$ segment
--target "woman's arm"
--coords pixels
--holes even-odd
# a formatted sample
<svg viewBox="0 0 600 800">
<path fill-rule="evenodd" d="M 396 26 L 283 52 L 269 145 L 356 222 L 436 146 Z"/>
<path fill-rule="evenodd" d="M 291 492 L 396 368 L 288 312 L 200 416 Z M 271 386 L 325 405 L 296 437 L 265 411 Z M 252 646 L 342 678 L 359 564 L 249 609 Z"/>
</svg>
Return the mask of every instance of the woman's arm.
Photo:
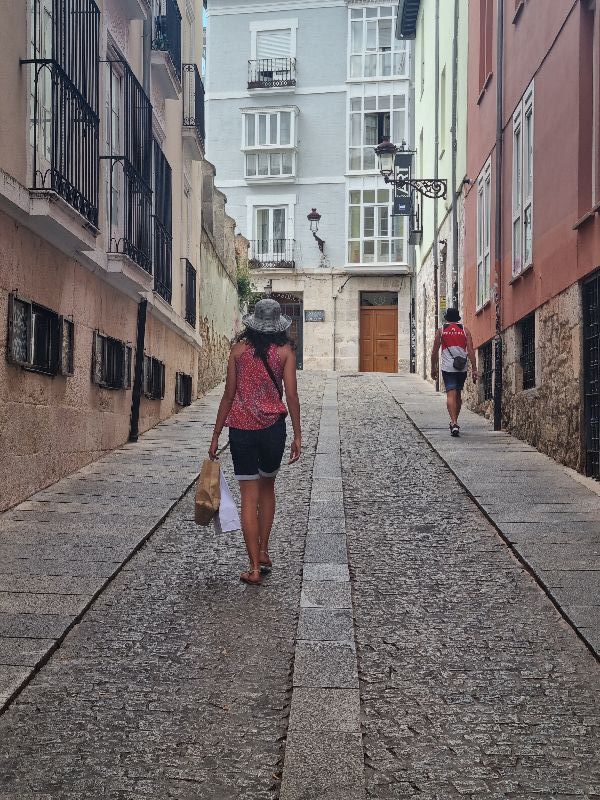
<svg viewBox="0 0 600 800">
<path fill-rule="evenodd" d="M 441 343 L 441 329 L 438 328 L 436 332 L 432 348 L 431 357 L 431 376 L 433 380 L 437 380 L 439 373 L 439 350 Z"/>
<path fill-rule="evenodd" d="M 302 441 L 301 438 L 300 403 L 297 388 L 296 365 L 296 360 L 295 353 L 289 348 L 287 348 L 283 371 L 283 381 L 285 389 L 285 394 L 294 434 L 294 438 L 291 447 L 289 464 L 294 463 L 300 458 Z"/>
<path fill-rule="evenodd" d="M 467 340 L 467 354 L 472 366 L 472 379 L 475 384 L 477 382 L 478 374 L 475 352 L 474 350 L 471 333 L 465 328 L 465 332 Z"/>
<path fill-rule="evenodd" d="M 218 449 L 218 441 L 226 419 L 235 397 L 237 381 L 234 348 L 230 353 L 227 369 L 227 373 L 224 393 L 219 406 L 212 439 L 209 449 L 209 457 L 214 460 Z"/>
</svg>

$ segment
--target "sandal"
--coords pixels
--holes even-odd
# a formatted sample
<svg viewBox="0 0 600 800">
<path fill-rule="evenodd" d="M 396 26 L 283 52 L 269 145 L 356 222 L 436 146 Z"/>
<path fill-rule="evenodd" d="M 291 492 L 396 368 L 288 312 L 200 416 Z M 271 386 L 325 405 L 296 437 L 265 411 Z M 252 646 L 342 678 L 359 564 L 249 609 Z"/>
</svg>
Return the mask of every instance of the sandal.
<svg viewBox="0 0 600 800">
<path fill-rule="evenodd" d="M 252 569 L 250 568 L 246 571 L 241 573 L 239 580 L 249 585 L 260 586 L 262 582 L 262 577 L 260 568 Z"/>
<path fill-rule="evenodd" d="M 273 564 L 268 554 L 268 550 L 260 550 L 258 554 L 264 554 L 265 558 L 259 557 L 259 564 L 261 572 L 266 573 L 271 572 Z"/>
</svg>

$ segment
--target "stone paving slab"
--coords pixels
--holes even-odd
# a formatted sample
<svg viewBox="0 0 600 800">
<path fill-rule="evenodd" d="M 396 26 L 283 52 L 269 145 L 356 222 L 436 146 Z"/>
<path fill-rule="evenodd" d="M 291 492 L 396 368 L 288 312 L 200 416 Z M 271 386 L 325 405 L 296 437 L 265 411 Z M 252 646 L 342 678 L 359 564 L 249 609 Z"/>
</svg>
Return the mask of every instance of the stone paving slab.
<svg viewBox="0 0 600 800">
<path fill-rule="evenodd" d="M 209 443 L 222 389 L 218 387 L 204 398 L 140 437 L 137 443 L 130 443 L 43 490 L 0 516 L 0 713 L 4 710 L 97 596 L 188 489 L 196 478 Z"/>
<path fill-rule="evenodd" d="M 598 656 L 600 633 L 600 496 L 591 482 L 579 476 L 576 480 L 571 472 L 527 444 L 504 432 L 494 432 L 489 421 L 463 407 L 460 418 L 461 435 L 458 439 L 449 435 L 445 396 L 436 392 L 431 385 L 414 375 L 383 376 L 382 381 L 394 398 L 494 524 L 519 557 L 533 572 L 544 586 L 561 585 L 560 595 L 548 592 L 564 615 Z M 587 573 L 588 601 L 582 604 L 577 588 L 581 576 Z"/>
</svg>

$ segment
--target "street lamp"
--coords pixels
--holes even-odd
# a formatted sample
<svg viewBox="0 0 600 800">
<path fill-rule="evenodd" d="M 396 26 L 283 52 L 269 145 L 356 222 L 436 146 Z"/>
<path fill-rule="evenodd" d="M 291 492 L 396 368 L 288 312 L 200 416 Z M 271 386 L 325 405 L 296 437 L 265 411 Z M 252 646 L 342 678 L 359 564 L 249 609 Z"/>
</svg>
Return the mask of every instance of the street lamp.
<svg viewBox="0 0 600 800">
<path fill-rule="evenodd" d="M 409 190 L 413 190 L 425 197 L 432 198 L 446 198 L 447 190 L 447 181 L 443 179 L 426 179 L 422 178 L 416 179 L 411 178 L 405 164 L 408 156 L 410 161 L 414 152 L 407 149 L 404 142 L 400 148 L 393 144 L 388 137 L 384 137 L 383 141 L 374 149 L 378 159 L 379 170 L 386 183 L 391 183 L 395 188 L 395 194 L 402 193 L 406 194 Z"/>
<path fill-rule="evenodd" d="M 310 229 L 317 244 L 321 253 L 324 254 L 324 247 L 325 241 L 317 235 L 319 227 L 319 223 L 321 219 L 321 216 L 316 209 L 317 208 L 312 208 L 311 212 L 306 216 L 310 224 Z"/>
</svg>

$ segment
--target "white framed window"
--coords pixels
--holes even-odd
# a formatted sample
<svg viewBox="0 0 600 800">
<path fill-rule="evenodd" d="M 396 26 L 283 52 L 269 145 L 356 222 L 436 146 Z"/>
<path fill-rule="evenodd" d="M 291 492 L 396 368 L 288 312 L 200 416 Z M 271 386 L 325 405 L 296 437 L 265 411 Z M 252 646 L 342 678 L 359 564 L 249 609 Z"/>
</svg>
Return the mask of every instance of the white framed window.
<svg viewBox="0 0 600 800">
<path fill-rule="evenodd" d="M 279 244 L 287 239 L 287 206 L 280 206 L 278 207 L 259 207 L 255 208 L 255 239 L 259 247 L 259 252 L 271 252 L 277 249 Z"/>
<path fill-rule="evenodd" d="M 479 177 L 477 183 L 477 280 L 476 284 L 477 300 L 477 308 L 481 309 L 490 298 L 491 267 L 490 244 L 491 220 L 491 159 L 489 159 Z"/>
<path fill-rule="evenodd" d="M 296 109 L 267 109 L 243 111 L 243 137 L 242 148 L 245 154 L 245 177 L 250 180 L 271 179 L 287 180 L 296 176 Z"/>
<path fill-rule="evenodd" d="M 382 140 L 384 136 L 389 136 L 391 141 L 399 145 L 407 138 L 406 126 L 407 122 L 406 95 L 401 93 L 350 97 L 349 152 L 349 171 L 376 171 L 376 157 L 374 149 Z"/>
<path fill-rule="evenodd" d="M 396 4 L 350 9 L 349 22 L 349 35 L 350 47 L 348 72 L 350 79 L 379 78 L 385 77 L 408 76 L 408 45 L 406 40 L 396 40 L 395 33 L 397 10 Z"/>
<path fill-rule="evenodd" d="M 262 22 L 251 23 L 250 27 L 251 41 L 251 60 L 296 58 L 296 37 L 298 25 L 298 19 L 282 19 Z"/>
<path fill-rule="evenodd" d="M 524 270 L 531 266 L 533 260 L 532 247 L 533 203 L 533 168 L 534 118 L 534 91 L 532 83 L 526 91 L 513 116 L 513 157 L 512 180 L 512 274 L 515 278 Z"/>
<path fill-rule="evenodd" d="M 107 72 L 105 106 L 105 137 L 106 155 L 111 156 L 123 155 L 122 149 L 123 107 L 123 90 L 122 85 L 123 79 L 119 63 L 110 61 L 106 64 Z M 120 208 L 122 200 L 122 168 L 121 163 L 108 159 L 105 163 L 105 172 L 107 216 L 110 229 L 118 226 Z M 112 194 L 111 191 L 111 170 L 112 172 Z"/>
<path fill-rule="evenodd" d="M 37 108 L 35 95 L 36 73 L 37 65 L 30 73 L 30 112 L 31 116 L 30 131 L 30 144 L 37 149 L 38 169 L 43 169 L 45 163 L 50 164 L 52 152 L 52 70 L 48 67 L 42 67 L 39 73 L 37 91 Z M 31 57 L 35 59 L 52 59 L 53 33 L 54 22 L 53 11 L 53 0 L 31 0 L 30 43 Z M 37 12 L 39 22 L 36 28 L 33 23 L 33 16 Z"/>
<path fill-rule="evenodd" d="M 348 243 L 348 264 L 390 264 L 405 263 L 407 259 L 405 217 L 392 216 L 393 197 L 390 188 L 349 190 Z"/>
</svg>

